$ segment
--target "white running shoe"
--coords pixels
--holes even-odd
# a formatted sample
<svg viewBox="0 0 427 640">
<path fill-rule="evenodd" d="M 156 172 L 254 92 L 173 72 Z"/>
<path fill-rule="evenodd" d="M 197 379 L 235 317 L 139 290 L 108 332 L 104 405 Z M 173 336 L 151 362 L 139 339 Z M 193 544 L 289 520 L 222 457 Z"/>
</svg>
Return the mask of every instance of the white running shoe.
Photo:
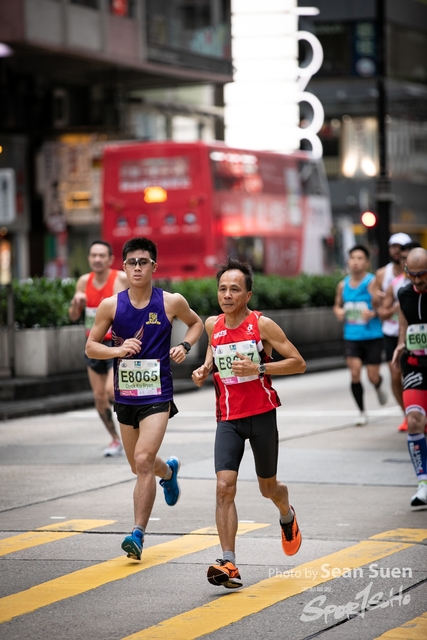
<svg viewBox="0 0 427 640">
<path fill-rule="evenodd" d="M 104 451 L 104 456 L 107 457 L 116 457 L 122 454 L 123 452 L 123 448 L 121 442 L 117 440 L 113 440 L 110 444 Z"/>
<path fill-rule="evenodd" d="M 383 389 L 381 384 L 380 387 L 376 388 L 376 391 L 379 403 L 381 404 L 379 405 L 385 405 L 387 401 L 387 395 Z"/>
<path fill-rule="evenodd" d="M 363 426 L 367 424 L 368 420 L 366 414 L 363 412 L 362 412 L 355 422 L 355 426 Z"/>
<path fill-rule="evenodd" d="M 411 506 L 420 506 L 427 505 L 427 485 L 424 481 L 418 485 L 418 489 L 416 493 L 414 495 L 411 500 Z"/>
</svg>

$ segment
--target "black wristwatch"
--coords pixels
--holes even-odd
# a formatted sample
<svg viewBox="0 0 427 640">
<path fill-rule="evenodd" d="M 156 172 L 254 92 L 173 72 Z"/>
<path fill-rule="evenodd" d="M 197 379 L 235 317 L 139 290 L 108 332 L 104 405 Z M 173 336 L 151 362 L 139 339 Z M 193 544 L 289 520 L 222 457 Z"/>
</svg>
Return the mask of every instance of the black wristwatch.
<svg viewBox="0 0 427 640">
<path fill-rule="evenodd" d="M 266 365 L 262 363 L 258 365 L 258 368 L 259 376 L 262 377 L 265 375 L 266 371 Z"/>
<path fill-rule="evenodd" d="M 191 350 L 191 345 L 187 342 L 184 341 L 184 342 L 179 343 L 178 347 L 179 346 L 183 346 L 187 355 Z"/>
</svg>

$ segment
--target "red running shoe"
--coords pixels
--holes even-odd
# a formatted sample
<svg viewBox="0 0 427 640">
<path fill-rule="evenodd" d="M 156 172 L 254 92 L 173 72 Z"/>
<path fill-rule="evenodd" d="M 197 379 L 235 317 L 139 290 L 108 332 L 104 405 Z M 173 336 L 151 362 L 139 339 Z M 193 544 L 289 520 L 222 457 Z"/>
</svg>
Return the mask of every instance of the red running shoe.
<svg viewBox="0 0 427 640">
<path fill-rule="evenodd" d="M 232 589 L 242 587 L 242 582 L 241 577 L 238 569 L 232 562 L 221 559 L 215 561 L 219 564 L 211 565 L 207 571 L 207 578 L 209 583 L 216 586 L 223 586 Z"/>
<path fill-rule="evenodd" d="M 296 516 L 294 508 L 290 504 L 290 508 L 294 515 L 293 521 L 287 524 L 280 522 L 281 528 L 282 547 L 285 554 L 290 556 L 296 554 L 301 546 L 302 538 L 298 525 Z"/>
<path fill-rule="evenodd" d="M 407 423 L 406 417 L 400 426 L 399 424 L 398 431 L 399 432 L 405 432 L 408 430 Z"/>
</svg>

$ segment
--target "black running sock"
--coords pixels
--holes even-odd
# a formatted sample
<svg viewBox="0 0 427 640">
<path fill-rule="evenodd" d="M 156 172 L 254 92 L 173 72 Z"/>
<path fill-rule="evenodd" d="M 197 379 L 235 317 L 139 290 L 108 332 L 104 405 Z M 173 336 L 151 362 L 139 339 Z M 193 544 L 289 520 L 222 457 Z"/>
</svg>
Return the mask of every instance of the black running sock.
<svg viewBox="0 0 427 640">
<path fill-rule="evenodd" d="M 381 386 L 383 380 L 381 376 L 379 377 L 379 381 L 375 386 L 374 384 L 375 388 L 375 389 L 379 389 Z"/>
<path fill-rule="evenodd" d="M 358 383 L 351 383 L 351 390 L 357 404 L 360 410 L 360 411 L 364 412 L 364 404 L 363 395 L 364 393 L 362 385 L 359 381 Z"/>
</svg>

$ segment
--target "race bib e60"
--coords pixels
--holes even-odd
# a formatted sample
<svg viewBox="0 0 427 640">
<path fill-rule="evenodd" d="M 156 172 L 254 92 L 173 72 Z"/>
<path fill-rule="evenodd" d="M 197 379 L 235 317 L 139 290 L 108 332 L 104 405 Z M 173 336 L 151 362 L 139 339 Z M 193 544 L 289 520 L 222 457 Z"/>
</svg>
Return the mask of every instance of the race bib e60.
<svg viewBox="0 0 427 640">
<path fill-rule="evenodd" d="M 427 355 L 427 324 L 413 324 L 408 326 L 406 333 L 406 346 L 409 352 L 410 351 L 415 355 Z"/>
</svg>

